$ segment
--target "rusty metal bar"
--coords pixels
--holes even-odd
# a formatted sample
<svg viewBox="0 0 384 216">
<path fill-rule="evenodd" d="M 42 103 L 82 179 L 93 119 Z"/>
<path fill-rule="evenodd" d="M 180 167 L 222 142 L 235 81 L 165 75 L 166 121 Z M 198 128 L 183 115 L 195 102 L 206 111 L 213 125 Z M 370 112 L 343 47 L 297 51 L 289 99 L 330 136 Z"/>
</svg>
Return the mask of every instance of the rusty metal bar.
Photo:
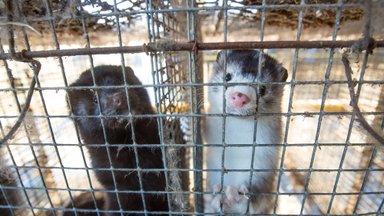
<svg viewBox="0 0 384 216">
<path fill-rule="evenodd" d="M 30 58 L 63 57 L 64 56 L 89 55 L 105 54 L 128 53 L 134 53 L 166 51 L 183 51 L 204 50 L 242 49 L 283 49 L 302 48 L 306 49 L 315 48 L 340 48 L 349 47 L 361 40 L 346 40 L 342 41 L 270 41 L 258 42 L 254 41 L 250 42 L 213 42 L 209 43 L 191 42 L 169 42 L 171 41 L 152 43 L 144 44 L 141 46 L 130 46 L 114 47 L 92 48 L 70 49 L 55 50 L 35 51 L 26 51 L 24 54 L 25 57 Z M 11 59 L 12 57 L 11 53 L 0 54 L 0 59 Z M 384 40 L 375 41 L 374 47 L 384 47 Z"/>
</svg>

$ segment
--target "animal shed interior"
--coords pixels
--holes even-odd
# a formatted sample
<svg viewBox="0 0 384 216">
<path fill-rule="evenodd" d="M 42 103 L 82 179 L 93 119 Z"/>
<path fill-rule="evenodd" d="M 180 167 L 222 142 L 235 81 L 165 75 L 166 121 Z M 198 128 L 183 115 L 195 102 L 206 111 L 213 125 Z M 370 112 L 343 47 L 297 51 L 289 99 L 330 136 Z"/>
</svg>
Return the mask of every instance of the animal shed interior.
<svg viewBox="0 0 384 216">
<path fill-rule="evenodd" d="M 206 179 L 211 171 L 207 167 L 207 149 L 212 147 L 204 144 L 205 121 L 214 115 L 207 111 L 211 105 L 208 99 L 209 75 L 215 72 L 216 57 L 219 51 L 225 49 L 259 49 L 278 60 L 288 71 L 288 80 L 279 84 L 284 86 L 281 111 L 269 115 L 282 117 L 282 143 L 271 143 L 272 147 L 281 147 L 277 169 L 268 170 L 275 173 L 276 184 L 270 193 L 274 203 L 270 214 L 316 215 L 373 214 L 379 215 L 384 212 L 384 154 L 372 144 L 377 141 L 367 134 L 353 110 L 344 66 L 342 62 L 343 54 L 365 34 L 376 40 L 376 46 L 371 55 L 367 52 L 352 52 L 349 56 L 355 90 L 361 112 L 371 126 L 381 132 L 384 126 L 383 49 L 384 30 L 379 13 L 384 7 L 383 1 L 326 0 L 322 1 L 297 0 L 263 1 L 222 0 L 202 1 L 132 1 L 128 0 L 92 1 L 5 0 L 0 2 L 2 33 L 0 48 L 2 63 L 0 74 L 0 133 L 3 137 L 11 130 L 28 100 L 29 85 L 35 77 L 36 83 L 29 108 L 17 132 L 2 145 L 0 153 L 0 215 L 81 215 L 87 212 L 92 215 L 135 213 L 149 215 L 151 210 L 105 209 L 102 201 L 105 194 L 117 194 L 115 190 L 106 188 L 98 180 L 97 171 L 104 168 L 94 167 L 67 102 L 67 93 L 83 71 L 102 65 L 121 65 L 130 66 L 143 85 L 148 92 L 158 125 L 165 178 L 169 215 L 202 215 L 207 204 L 203 197 L 212 192 L 207 189 Z M 25 50 L 27 55 L 41 62 L 41 69 L 36 77 L 37 70 L 10 53 Z M 91 206 L 84 209 L 79 208 L 81 200 L 90 199 Z M 146 114 L 140 115 L 132 114 L 124 117 L 130 119 L 149 118 Z M 137 193 L 146 201 L 143 190 L 131 191 L 119 193 Z M 248 172 L 262 172 L 249 164 Z M 222 167 L 221 176 L 232 171 Z M 326 41 L 307 45 L 306 41 Z M 134 168 L 128 167 L 127 172 L 135 172 Z M 222 118 L 230 118 L 227 112 Z"/>
</svg>

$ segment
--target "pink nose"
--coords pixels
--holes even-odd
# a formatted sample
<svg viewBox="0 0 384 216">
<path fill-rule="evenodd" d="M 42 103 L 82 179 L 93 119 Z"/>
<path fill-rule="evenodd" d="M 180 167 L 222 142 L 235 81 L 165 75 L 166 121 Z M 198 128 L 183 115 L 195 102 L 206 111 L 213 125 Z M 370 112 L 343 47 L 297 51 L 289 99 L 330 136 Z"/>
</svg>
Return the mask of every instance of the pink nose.
<svg viewBox="0 0 384 216">
<path fill-rule="evenodd" d="M 248 96 L 242 93 L 238 92 L 233 92 L 235 93 L 232 93 L 230 97 L 231 97 L 232 105 L 233 103 L 234 107 L 235 107 L 239 108 L 242 107 L 250 102 L 250 100 Z"/>
</svg>

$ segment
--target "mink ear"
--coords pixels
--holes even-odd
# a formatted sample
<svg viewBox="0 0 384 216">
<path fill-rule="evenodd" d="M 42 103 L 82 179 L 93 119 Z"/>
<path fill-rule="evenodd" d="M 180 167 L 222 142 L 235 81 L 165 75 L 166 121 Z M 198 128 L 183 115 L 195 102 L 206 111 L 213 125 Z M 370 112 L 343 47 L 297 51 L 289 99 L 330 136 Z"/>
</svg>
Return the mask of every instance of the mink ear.
<svg viewBox="0 0 384 216">
<path fill-rule="evenodd" d="M 223 62 L 225 57 L 226 52 L 227 53 L 227 57 L 232 51 L 233 50 L 222 50 L 217 54 L 216 61 L 218 63 Z"/>
<path fill-rule="evenodd" d="M 219 62 L 220 59 L 223 52 L 224 51 L 219 51 L 216 58 L 216 62 Z"/>
<path fill-rule="evenodd" d="M 282 64 L 277 64 L 273 73 L 275 75 L 271 75 L 273 76 L 273 80 L 275 80 L 275 82 L 284 82 L 286 81 L 288 77 L 288 73 L 287 69 L 284 68 Z"/>
<path fill-rule="evenodd" d="M 279 63 L 278 69 L 278 73 L 279 73 L 278 77 L 278 81 L 281 82 L 285 82 L 287 80 L 288 74 L 287 69 L 285 68 L 280 64 Z"/>
<path fill-rule="evenodd" d="M 259 62 L 261 62 L 261 67 L 264 67 L 266 60 L 265 54 L 259 51 L 255 50 L 254 51 L 253 59 L 257 62 L 261 61 Z"/>
</svg>

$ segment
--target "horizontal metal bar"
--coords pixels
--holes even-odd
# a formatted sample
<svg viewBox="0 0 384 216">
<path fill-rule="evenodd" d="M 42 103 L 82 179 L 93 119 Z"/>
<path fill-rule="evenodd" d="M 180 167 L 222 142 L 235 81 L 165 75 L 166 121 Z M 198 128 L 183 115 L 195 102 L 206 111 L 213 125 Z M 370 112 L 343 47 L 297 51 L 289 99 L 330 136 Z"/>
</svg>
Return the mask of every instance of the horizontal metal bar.
<svg viewBox="0 0 384 216">
<path fill-rule="evenodd" d="M 175 42 L 167 41 L 154 43 L 144 44 L 140 46 L 104 47 L 92 48 L 65 49 L 59 50 L 30 51 L 26 51 L 22 54 L 27 58 L 36 58 L 59 57 L 68 56 L 109 54 L 128 53 L 144 53 L 166 51 L 184 51 L 207 50 L 239 49 L 281 49 L 302 48 L 306 49 L 315 48 L 339 48 L 350 47 L 360 40 L 347 40 L 345 41 L 268 41 L 258 42 L 254 41 L 242 42 L 212 42 L 208 43 L 192 42 Z M 0 54 L 0 59 L 12 59 L 11 53 Z M 375 47 L 384 47 L 384 40 L 380 40 L 375 43 Z M 16 54 L 21 54 L 21 52 Z"/>
</svg>

